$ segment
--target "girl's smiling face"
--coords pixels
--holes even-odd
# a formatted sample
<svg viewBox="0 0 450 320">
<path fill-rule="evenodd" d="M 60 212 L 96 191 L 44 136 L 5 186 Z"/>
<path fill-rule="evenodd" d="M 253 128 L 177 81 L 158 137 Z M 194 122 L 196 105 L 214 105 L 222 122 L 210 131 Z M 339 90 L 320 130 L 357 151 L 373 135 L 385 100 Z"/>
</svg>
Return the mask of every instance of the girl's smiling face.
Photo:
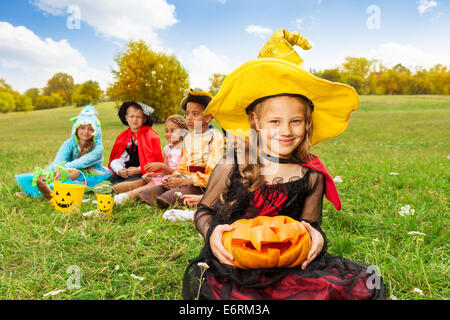
<svg viewBox="0 0 450 320">
<path fill-rule="evenodd" d="M 172 121 L 168 120 L 165 124 L 165 137 L 167 141 L 171 144 L 175 144 L 181 141 L 183 136 L 184 130 L 177 125 L 177 124 Z"/>
<path fill-rule="evenodd" d="M 88 125 L 82 125 L 77 128 L 76 134 L 80 142 L 85 142 L 93 138 L 93 136 L 94 130 L 90 124 L 86 124 Z"/>
<path fill-rule="evenodd" d="M 261 135 L 263 150 L 270 155 L 283 158 L 290 158 L 293 153 L 305 138 L 306 121 L 305 120 L 305 108 L 308 108 L 307 103 L 298 98 L 287 96 L 280 96 L 278 97 L 270 98 L 263 101 L 255 108 L 260 108 L 259 117 L 254 111 L 252 115 L 256 128 Z"/>
</svg>

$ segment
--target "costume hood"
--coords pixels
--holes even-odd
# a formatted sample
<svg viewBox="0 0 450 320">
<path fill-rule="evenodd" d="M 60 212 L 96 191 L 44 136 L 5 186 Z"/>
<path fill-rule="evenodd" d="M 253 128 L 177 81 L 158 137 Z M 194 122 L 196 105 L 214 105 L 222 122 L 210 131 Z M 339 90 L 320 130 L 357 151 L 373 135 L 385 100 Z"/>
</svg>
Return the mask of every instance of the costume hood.
<svg viewBox="0 0 450 320">
<path fill-rule="evenodd" d="M 86 125 L 90 124 L 94 130 L 93 135 L 95 144 L 101 143 L 101 137 L 102 135 L 100 122 L 97 117 L 98 111 L 90 104 L 82 109 L 79 115 L 71 119 L 70 120 L 74 123 L 72 127 L 72 136 L 78 143 L 78 139 L 76 135 L 76 130 L 82 125 Z"/>
</svg>

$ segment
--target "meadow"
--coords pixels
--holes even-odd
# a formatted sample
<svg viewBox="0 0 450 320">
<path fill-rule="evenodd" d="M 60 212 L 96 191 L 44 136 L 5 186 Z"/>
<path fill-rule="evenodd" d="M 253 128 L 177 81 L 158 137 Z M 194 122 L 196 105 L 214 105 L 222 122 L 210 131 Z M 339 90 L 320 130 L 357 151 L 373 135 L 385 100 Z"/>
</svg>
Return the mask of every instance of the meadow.
<svg viewBox="0 0 450 320">
<path fill-rule="evenodd" d="M 343 209 L 337 212 L 330 202 L 323 200 L 323 228 L 328 238 L 328 252 L 378 267 L 385 283 L 388 299 L 449 299 L 449 208 L 448 204 L 450 169 L 450 96 L 361 96 L 361 108 L 353 113 L 348 129 L 340 136 L 313 147 L 312 151 L 322 159 L 333 177 L 340 176 L 343 182 L 337 183 Z M 111 217 L 56 212 L 46 201 L 14 196 L 20 189 L 14 179 L 15 174 L 33 172 L 36 166 L 44 167 L 52 160 L 62 142 L 69 137 L 72 123 L 68 120 L 79 113 L 79 108 L 66 107 L 57 109 L 20 113 L 0 114 L 0 299 L 181 299 L 182 276 L 189 260 L 197 256 L 204 242 L 191 222 L 169 222 L 163 218 L 163 211 L 138 203 L 115 207 Z M 106 164 L 115 138 L 124 128 L 118 118 L 114 103 L 102 103 L 96 106 L 102 123 L 105 164 Z M 81 288 L 70 290 L 66 288 L 71 266 L 77 266 L 81 272 Z M 413 215 L 400 215 L 401 208 L 408 205 L 415 210 Z M 163 124 L 153 126 L 160 133 L 162 145 L 166 143 L 163 134 Z M 84 203 L 80 212 L 93 210 L 95 205 Z M 66 290 L 54 296 L 45 294 L 56 290 Z"/>
</svg>

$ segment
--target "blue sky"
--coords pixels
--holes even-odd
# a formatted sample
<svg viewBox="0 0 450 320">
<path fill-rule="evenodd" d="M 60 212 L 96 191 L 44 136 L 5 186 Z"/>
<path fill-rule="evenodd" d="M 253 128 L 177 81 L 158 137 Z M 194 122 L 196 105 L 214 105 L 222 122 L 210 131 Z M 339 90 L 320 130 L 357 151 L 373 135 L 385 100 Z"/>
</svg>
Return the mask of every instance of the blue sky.
<svg viewBox="0 0 450 320">
<path fill-rule="evenodd" d="M 313 48 L 307 52 L 299 52 L 304 59 L 306 67 L 318 69 L 331 68 L 341 64 L 345 56 L 362 56 L 380 60 L 388 65 L 402 63 L 412 68 L 419 65 L 427 68 L 438 63 L 450 65 L 450 45 L 447 39 L 450 31 L 450 1 L 442 0 L 279 0 L 117 0 L 28 0 L 10 1 L 0 0 L 0 76 L 20 92 L 32 87 L 43 88 L 51 75 L 60 71 L 72 74 L 77 83 L 92 79 L 98 81 L 104 90 L 113 80 L 110 68 L 115 68 L 114 57 L 124 49 L 128 39 L 143 39 L 155 49 L 176 55 L 190 74 L 191 86 L 207 89 L 209 76 L 214 72 L 228 73 L 244 62 L 257 56 L 258 52 L 274 31 L 282 28 L 292 31 L 298 31 L 311 41 Z M 70 28 L 70 23 L 76 15 L 67 8 L 78 10 L 80 28 Z"/>
</svg>

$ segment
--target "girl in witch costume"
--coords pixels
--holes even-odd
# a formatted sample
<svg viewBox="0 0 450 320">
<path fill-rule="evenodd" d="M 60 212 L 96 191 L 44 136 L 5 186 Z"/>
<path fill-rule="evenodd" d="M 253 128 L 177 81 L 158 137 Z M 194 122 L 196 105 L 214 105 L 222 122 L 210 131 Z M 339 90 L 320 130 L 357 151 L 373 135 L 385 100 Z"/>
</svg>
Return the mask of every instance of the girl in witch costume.
<svg viewBox="0 0 450 320">
<path fill-rule="evenodd" d="M 119 110 L 118 115 L 123 124 L 129 127 L 128 129 L 119 134 L 111 151 L 109 166 L 110 170 L 114 173 L 109 180 L 113 183 L 127 181 L 140 180 L 142 175 L 146 173 L 145 166 L 150 163 L 155 162 L 163 162 L 163 157 L 160 144 L 160 137 L 152 127 L 153 122 L 151 118 L 154 109 L 140 102 L 129 101 L 123 103 Z"/>
<path fill-rule="evenodd" d="M 279 46 L 283 49 L 292 49 L 292 45 L 299 44 L 306 50 L 310 47 L 305 39 L 298 34 L 279 30 L 261 52 L 259 58 L 246 63 L 227 76 L 215 98 L 204 112 L 212 115 L 226 131 L 240 137 L 249 128 L 258 134 L 250 137 L 259 140 L 256 148 L 252 143 L 244 144 L 243 148 L 234 150 L 233 155 L 217 165 L 210 177 L 205 195 L 199 203 L 195 216 L 196 227 L 206 241 L 199 256 L 190 262 L 185 272 L 183 283 L 183 299 L 331 299 L 385 299 L 384 285 L 380 277 L 379 286 L 371 286 L 367 266 L 338 256 L 327 254 L 327 238 L 321 228 L 322 202 L 324 194 L 339 211 L 341 206 L 337 190 L 329 173 L 320 160 L 310 152 L 310 146 L 329 138 L 335 137 L 344 131 L 348 124 L 350 113 L 359 107 L 359 98 L 354 89 L 349 86 L 320 79 L 302 69 L 299 64 L 301 60 L 296 54 L 278 55 L 289 50 L 268 50 L 267 46 Z M 288 216 L 302 222 L 311 237 L 311 248 L 305 261 L 299 267 L 243 270 L 234 265 L 232 254 L 226 250 L 222 242 L 224 232 L 233 230 L 232 222 L 242 219 L 278 215 Z M 249 161 L 254 151 L 262 156 L 253 161 Z M 205 272 L 203 263 L 210 267 Z M 204 280 L 198 281 L 203 274 Z"/>
</svg>

